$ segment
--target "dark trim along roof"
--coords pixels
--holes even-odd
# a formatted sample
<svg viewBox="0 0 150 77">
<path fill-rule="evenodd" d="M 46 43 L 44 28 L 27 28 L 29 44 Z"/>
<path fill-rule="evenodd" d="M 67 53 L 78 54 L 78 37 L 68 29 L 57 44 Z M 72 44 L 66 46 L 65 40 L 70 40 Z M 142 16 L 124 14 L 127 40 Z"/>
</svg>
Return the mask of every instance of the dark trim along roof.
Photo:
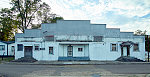
<svg viewBox="0 0 150 77">
<path fill-rule="evenodd" d="M 11 44 L 16 42 L 14 41 L 0 41 L 1 42 L 8 44 Z"/>
</svg>

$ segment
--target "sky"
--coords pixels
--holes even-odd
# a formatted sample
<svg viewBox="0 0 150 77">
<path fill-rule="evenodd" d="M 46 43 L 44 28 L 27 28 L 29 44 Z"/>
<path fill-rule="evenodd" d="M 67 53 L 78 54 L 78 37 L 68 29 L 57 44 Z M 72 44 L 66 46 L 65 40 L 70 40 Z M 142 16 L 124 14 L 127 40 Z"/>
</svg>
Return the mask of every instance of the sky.
<svg viewBox="0 0 150 77">
<path fill-rule="evenodd" d="M 55 13 L 61 16 L 66 20 L 91 20 L 91 23 L 98 24 L 106 24 L 107 28 L 120 28 L 121 31 L 130 32 L 134 32 L 139 29 L 143 31 L 146 30 L 147 30 L 147 34 L 150 34 L 150 0 L 43 0 L 41 1 L 45 2 L 50 5 L 51 9 L 51 12 Z M 9 4 L 9 0 L 0 0 L 0 8 L 11 7 Z"/>
</svg>

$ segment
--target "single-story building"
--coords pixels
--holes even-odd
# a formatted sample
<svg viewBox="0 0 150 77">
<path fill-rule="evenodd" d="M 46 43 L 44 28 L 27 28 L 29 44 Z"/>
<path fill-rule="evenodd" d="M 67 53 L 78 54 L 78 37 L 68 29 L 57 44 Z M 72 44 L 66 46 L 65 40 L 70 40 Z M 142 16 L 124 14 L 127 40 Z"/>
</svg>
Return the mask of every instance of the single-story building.
<svg viewBox="0 0 150 77">
<path fill-rule="evenodd" d="M 58 20 L 57 23 L 45 23 L 41 24 L 41 29 L 27 29 L 22 33 L 17 33 L 15 36 L 15 59 L 17 59 L 23 57 L 32 57 L 38 60 L 46 60 L 50 61 L 57 60 L 105 60 L 114 60 L 121 56 L 130 56 L 135 57 L 142 60 L 145 60 L 145 36 L 137 36 L 132 33 L 134 32 L 120 32 L 120 28 L 106 28 L 106 24 L 94 24 L 90 23 L 90 20 Z"/>
<path fill-rule="evenodd" d="M 4 56 L 2 55 L 7 56 L 14 56 L 15 54 L 15 41 L 0 41 L 0 56 Z"/>
</svg>

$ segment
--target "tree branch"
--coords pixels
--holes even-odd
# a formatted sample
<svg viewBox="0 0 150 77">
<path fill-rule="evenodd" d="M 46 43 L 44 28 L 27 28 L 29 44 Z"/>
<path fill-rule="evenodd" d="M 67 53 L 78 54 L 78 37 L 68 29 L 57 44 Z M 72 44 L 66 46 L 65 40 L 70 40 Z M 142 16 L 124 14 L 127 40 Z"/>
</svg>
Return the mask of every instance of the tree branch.
<svg viewBox="0 0 150 77">
<path fill-rule="evenodd" d="M 42 6 L 41 4 L 40 7 L 34 11 L 35 12 L 31 15 L 28 23 L 27 25 L 28 27 L 30 23 L 33 16 Z"/>
</svg>

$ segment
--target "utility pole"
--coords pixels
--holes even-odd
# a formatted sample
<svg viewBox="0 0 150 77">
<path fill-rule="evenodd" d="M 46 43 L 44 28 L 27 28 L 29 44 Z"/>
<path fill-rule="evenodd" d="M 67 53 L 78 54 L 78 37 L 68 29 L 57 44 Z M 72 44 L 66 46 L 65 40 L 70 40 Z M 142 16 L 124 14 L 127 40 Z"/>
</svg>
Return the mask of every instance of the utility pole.
<svg viewBox="0 0 150 77">
<path fill-rule="evenodd" d="M 149 46 L 150 48 L 149 43 L 149 34 L 148 37 L 148 63 L 149 61 Z"/>
<path fill-rule="evenodd" d="M 147 41 L 147 45 L 146 49 L 147 47 L 148 57 L 148 63 L 149 61 L 149 50 L 150 52 L 149 47 L 150 47 L 149 44 L 149 35 L 146 35 Z"/>
</svg>

